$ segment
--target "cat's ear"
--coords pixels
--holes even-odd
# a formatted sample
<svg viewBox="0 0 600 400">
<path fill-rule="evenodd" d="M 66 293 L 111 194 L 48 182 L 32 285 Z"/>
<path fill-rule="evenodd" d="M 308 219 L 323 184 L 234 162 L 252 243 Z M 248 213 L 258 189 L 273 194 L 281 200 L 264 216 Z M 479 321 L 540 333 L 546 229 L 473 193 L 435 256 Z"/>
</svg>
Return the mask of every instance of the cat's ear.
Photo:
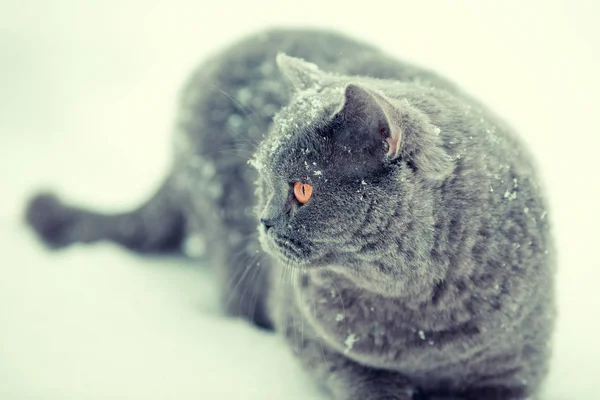
<svg viewBox="0 0 600 400">
<path fill-rule="evenodd" d="M 340 109 L 335 112 L 333 116 L 341 119 L 342 123 L 356 124 L 360 124 L 362 127 L 361 131 L 367 134 L 369 141 L 375 141 L 380 143 L 386 150 L 386 155 L 391 158 L 396 158 L 400 155 L 402 136 L 402 131 L 399 125 L 400 120 L 394 107 L 385 97 L 359 85 L 349 84 L 344 91 L 344 101 Z"/>
<path fill-rule="evenodd" d="M 291 86 L 292 91 L 296 92 L 308 89 L 318 85 L 322 82 L 326 74 L 320 70 L 317 65 L 298 58 L 289 56 L 284 53 L 279 53 L 276 58 L 277 65 L 280 71 Z"/>
<path fill-rule="evenodd" d="M 384 94 L 359 85 L 349 84 L 344 90 L 344 102 L 340 109 L 334 113 L 333 118 L 339 118 L 342 123 L 358 127 L 357 132 L 361 140 L 383 146 L 387 159 L 403 158 L 426 181 L 439 182 L 448 177 L 454 169 L 454 164 L 444 149 L 442 140 L 439 135 L 439 129 L 431 123 L 428 116 L 406 102 L 390 99 Z"/>
</svg>

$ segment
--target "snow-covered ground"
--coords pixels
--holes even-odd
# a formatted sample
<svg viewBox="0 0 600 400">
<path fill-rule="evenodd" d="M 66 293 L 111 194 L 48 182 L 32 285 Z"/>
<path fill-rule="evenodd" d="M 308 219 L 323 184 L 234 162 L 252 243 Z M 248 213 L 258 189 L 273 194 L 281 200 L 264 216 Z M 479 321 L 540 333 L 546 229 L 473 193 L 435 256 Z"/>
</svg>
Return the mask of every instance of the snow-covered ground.
<svg viewBox="0 0 600 400">
<path fill-rule="evenodd" d="M 574 1 L 483 2 L 478 0 L 449 2 L 414 1 L 337 3 L 310 0 L 284 5 L 256 0 L 237 5 L 222 2 L 122 0 L 95 1 L 65 0 L 0 0 L 0 400 L 126 399 L 324 399 L 276 337 L 219 314 L 214 278 L 206 267 L 171 259 L 138 257 L 109 244 L 74 247 L 59 253 L 46 252 L 20 222 L 25 197 L 39 186 L 52 187 L 70 200 L 109 211 L 132 207 L 151 193 L 169 165 L 168 145 L 177 92 L 189 71 L 210 51 L 247 32 L 267 26 L 314 25 L 335 27 L 378 44 L 392 53 L 439 70 L 475 94 L 516 126 L 537 154 L 550 192 L 560 254 L 558 282 L 560 314 L 552 372 L 544 400 L 600 399 L 599 295 L 600 261 L 597 254 L 600 220 L 598 101 L 600 61 L 599 3 L 594 0 Z"/>
</svg>

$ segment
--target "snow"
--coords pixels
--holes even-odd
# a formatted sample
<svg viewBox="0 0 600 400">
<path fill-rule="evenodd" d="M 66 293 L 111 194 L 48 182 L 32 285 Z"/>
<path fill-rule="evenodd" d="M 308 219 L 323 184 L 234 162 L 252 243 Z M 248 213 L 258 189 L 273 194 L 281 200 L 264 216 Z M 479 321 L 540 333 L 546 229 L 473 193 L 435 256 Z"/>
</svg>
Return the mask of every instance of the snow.
<svg viewBox="0 0 600 400">
<path fill-rule="evenodd" d="M 233 38 L 266 25 L 329 25 L 339 6 L 310 0 L 266 13 L 260 0 L 232 7 L 181 0 L 151 3 L 129 0 L 88 3 L 70 0 L 48 2 L 27 0 L 0 4 L 0 43 L 3 49 L 0 103 L 0 251 L 0 399 L 9 400 L 41 398 L 50 400 L 139 399 L 326 399 L 297 364 L 281 340 L 237 320 L 223 317 L 218 310 L 216 281 L 208 266 L 169 258 L 143 258 L 111 245 L 77 246 L 57 254 L 42 249 L 21 222 L 23 201 L 35 188 L 52 188 L 73 202 L 112 211 L 134 206 L 156 189 L 168 166 L 177 92 L 197 61 Z M 552 370 L 543 400 L 597 400 L 600 384 L 596 376 L 600 334 L 598 285 L 600 266 L 596 252 L 600 219 L 599 167 L 595 93 L 600 93 L 597 72 L 600 68 L 600 35 L 594 17 L 600 12 L 597 2 L 546 1 L 489 3 L 471 0 L 462 2 L 418 2 L 371 4 L 369 10 L 344 2 L 344 17 L 336 26 L 451 77 L 502 115 L 520 131 L 538 158 L 552 202 L 551 218 L 556 228 L 559 252 L 559 319 Z M 201 251 L 200 244 L 190 242 L 189 251 Z"/>
<path fill-rule="evenodd" d="M 350 333 L 346 338 L 344 342 L 345 346 L 345 353 L 347 353 L 351 350 L 352 350 L 355 343 L 359 341 L 358 337 L 354 333 Z"/>
</svg>

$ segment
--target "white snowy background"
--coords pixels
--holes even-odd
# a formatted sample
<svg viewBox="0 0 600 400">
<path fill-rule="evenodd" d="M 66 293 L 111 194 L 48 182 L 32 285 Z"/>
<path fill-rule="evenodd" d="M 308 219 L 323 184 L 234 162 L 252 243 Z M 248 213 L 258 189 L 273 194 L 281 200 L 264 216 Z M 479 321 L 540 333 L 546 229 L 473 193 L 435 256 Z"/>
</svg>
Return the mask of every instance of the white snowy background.
<svg viewBox="0 0 600 400">
<path fill-rule="evenodd" d="M 537 155 L 551 198 L 560 262 L 558 281 L 560 314 L 552 373 L 547 382 L 544 400 L 600 399 L 600 338 L 599 180 L 600 50 L 599 1 L 456 1 L 332 2 L 308 0 L 294 3 L 255 0 L 237 4 L 223 1 L 75 0 L 0 0 L 0 400 L 212 399 L 324 399 L 276 337 L 219 314 L 214 278 L 208 268 L 166 258 L 145 259 L 108 244 L 77 246 L 56 254 L 43 249 L 22 223 L 22 207 L 27 196 L 39 187 L 51 187 L 72 201 L 107 211 L 131 208 L 151 194 L 166 171 L 170 156 L 168 149 L 177 93 L 190 70 L 207 54 L 247 32 L 269 26 L 312 25 L 335 28 L 372 42 L 394 54 L 435 69 L 461 84 L 516 126 Z"/>
</svg>

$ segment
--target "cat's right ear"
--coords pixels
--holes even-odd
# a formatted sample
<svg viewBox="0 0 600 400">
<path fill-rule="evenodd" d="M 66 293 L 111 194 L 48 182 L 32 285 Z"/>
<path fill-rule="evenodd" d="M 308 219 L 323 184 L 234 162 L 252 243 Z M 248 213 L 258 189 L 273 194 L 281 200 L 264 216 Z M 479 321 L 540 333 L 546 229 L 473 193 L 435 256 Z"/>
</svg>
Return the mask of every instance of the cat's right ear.
<svg viewBox="0 0 600 400">
<path fill-rule="evenodd" d="M 279 53 L 276 58 L 276 61 L 279 69 L 289 84 L 293 92 L 297 92 L 305 90 L 318 85 L 322 82 L 326 74 L 320 70 L 317 65 L 311 63 L 299 58 L 289 56 L 284 53 Z"/>
</svg>

